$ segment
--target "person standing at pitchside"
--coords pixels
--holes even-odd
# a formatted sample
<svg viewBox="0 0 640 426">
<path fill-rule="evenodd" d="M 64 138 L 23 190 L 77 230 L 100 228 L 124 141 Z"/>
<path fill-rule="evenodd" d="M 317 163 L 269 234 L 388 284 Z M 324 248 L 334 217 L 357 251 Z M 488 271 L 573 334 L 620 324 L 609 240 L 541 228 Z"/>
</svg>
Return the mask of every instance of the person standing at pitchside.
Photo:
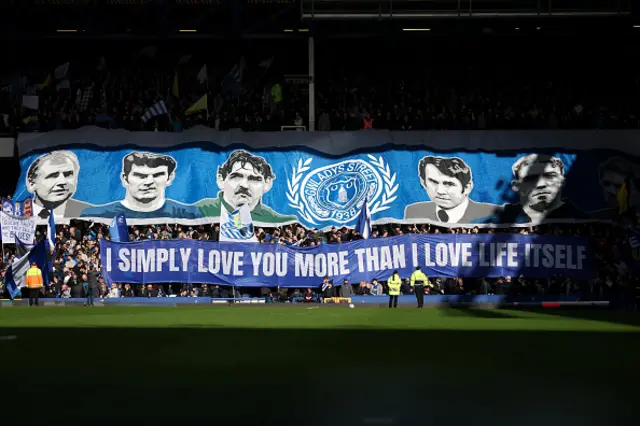
<svg viewBox="0 0 640 426">
<path fill-rule="evenodd" d="M 424 300 L 424 295 L 425 285 L 433 286 L 428 282 L 428 277 L 422 272 L 420 266 L 417 266 L 416 269 L 410 278 L 410 283 L 411 287 L 414 291 L 417 299 L 418 308 L 423 308 Z"/>
<path fill-rule="evenodd" d="M 402 282 L 400 278 L 397 270 L 395 270 L 392 275 L 387 281 L 389 298 L 389 308 L 393 308 L 397 308 L 398 299 L 401 291 Z"/>
<path fill-rule="evenodd" d="M 42 272 L 35 261 L 31 263 L 31 267 L 27 270 L 26 277 L 26 284 L 28 288 L 29 292 L 29 306 L 33 306 L 34 302 L 37 307 L 39 304 L 39 298 L 41 289 L 43 286 L 43 281 Z"/>
</svg>

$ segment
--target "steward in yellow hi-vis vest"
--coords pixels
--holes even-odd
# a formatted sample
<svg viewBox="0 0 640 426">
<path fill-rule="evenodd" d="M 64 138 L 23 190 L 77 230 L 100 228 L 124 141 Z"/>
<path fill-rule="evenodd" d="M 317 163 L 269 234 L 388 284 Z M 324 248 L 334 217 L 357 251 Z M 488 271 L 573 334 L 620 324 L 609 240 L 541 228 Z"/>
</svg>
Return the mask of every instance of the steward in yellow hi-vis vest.
<svg viewBox="0 0 640 426">
<path fill-rule="evenodd" d="M 415 293 L 418 305 L 417 308 L 423 308 L 424 300 L 424 293 L 425 285 L 430 285 L 428 278 L 421 270 L 419 266 L 417 266 L 416 269 L 410 278 L 410 284 Z"/>
<path fill-rule="evenodd" d="M 43 286 L 43 282 L 42 271 L 38 267 L 36 262 L 32 262 L 30 267 L 27 271 L 25 279 L 27 288 L 29 289 L 29 306 L 33 306 L 34 302 L 37 307 L 39 304 L 39 298 L 41 289 Z"/>
<path fill-rule="evenodd" d="M 397 308 L 398 298 L 401 292 L 401 288 L 402 282 L 397 270 L 395 270 L 392 275 L 387 281 L 389 298 L 389 308 L 393 308 L 391 307 Z"/>
</svg>

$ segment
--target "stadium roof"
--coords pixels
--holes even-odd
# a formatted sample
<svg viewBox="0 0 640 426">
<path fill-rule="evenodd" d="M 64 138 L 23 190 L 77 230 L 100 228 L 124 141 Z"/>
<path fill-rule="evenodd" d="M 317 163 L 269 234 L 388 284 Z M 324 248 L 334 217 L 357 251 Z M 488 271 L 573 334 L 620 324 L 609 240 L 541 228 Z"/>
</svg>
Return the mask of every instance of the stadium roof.
<svg viewBox="0 0 640 426">
<path fill-rule="evenodd" d="M 604 26 L 611 30 L 627 29 L 640 22 L 633 22 L 631 0 L 582 0 L 578 2 L 567 0 L 424 0 L 3 0 L 0 4 L 0 39 L 25 39 L 65 37 L 115 39 L 201 38 L 205 39 L 244 38 L 292 38 L 306 36 L 309 31 L 320 37 L 333 38 L 393 34 L 404 29 L 427 29 L 447 34 L 489 28 L 495 31 L 504 26 L 511 29 L 520 24 L 534 28 L 544 24 L 548 28 L 554 27 L 578 30 Z"/>
</svg>

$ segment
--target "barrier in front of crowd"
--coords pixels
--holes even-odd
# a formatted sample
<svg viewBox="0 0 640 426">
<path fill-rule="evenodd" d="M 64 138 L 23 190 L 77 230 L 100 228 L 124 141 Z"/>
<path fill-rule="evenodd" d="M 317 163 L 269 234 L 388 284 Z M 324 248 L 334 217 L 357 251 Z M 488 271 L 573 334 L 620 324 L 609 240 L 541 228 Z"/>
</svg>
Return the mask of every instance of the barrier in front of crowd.
<svg viewBox="0 0 640 426">
<path fill-rule="evenodd" d="M 109 306 L 122 305 L 130 306 L 151 305 L 169 306 L 186 305 L 228 304 L 265 304 L 265 298 L 221 298 L 199 297 L 159 297 L 154 298 L 138 297 L 131 297 L 129 298 L 108 298 L 102 299 L 96 298 L 94 302 L 97 305 Z M 86 302 L 86 298 L 44 298 L 39 301 L 45 306 L 65 306 L 84 305 Z M 0 301 L 0 307 L 5 306 L 18 306 L 28 304 L 28 299 L 22 299 L 8 300 Z"/>
<path fill-rule="evenodd" d="M 425 305 L 438 306 L 456 305 L 461 306 L 526 307 L 558 308 L 563 307 L 596 307 L 609 306 L 610 301 L 584 301 L 578 296 L 550 296 L 546 295 L 526 296 L 482 295 L 427 295 L 424 300 Z M 99 306 L 145 306 L 212 305 L 227 305 L 231 304 L 246 305 L 263 305 L 267 303 L 266 298 L 221 298 L 199 297 L 170 297 L 156 298 L 134 297 L 132 298 L 116 298 L 96 299 L 95 304 Z M 388 296 L 354 296 L 350 298 L 352 303 L 357 306 L 385 305 L 388 301 Z M 54 299 L 41 299 L 41 303 L 45 306 L 67 306 L 82 305 L 86 302 L 86 298 L 58 298 Z M 20 306 L 28 303 L 28 299 L 17 299 L 13 301 L 8 300 L 0 301 L 0 307 Z M 415 305 L 416 300 L 414 295 L 400 295 L 399 300 L 399 305 Z M 294 300 L 294 304 L 304 304 L 301 298 Z"/>
</svg>

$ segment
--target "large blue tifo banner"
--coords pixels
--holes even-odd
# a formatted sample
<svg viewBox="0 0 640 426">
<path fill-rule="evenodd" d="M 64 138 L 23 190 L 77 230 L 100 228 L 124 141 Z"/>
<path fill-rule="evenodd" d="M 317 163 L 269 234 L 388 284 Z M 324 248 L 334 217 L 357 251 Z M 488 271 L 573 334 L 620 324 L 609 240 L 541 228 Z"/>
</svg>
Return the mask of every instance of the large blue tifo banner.
<svg viewBox="0 0 640 426">
<path fill-rule="evenodd" d="M 581 279 L 591 278 L 591 256 L 586 239 L 574 237 L 559 237 L 510 234 L 433 234 L 428 235 L 410 235 L 387 238 L 360 240 L 348 243 L 303 247 L 253 243 L 222 243 L 191 240 L 151 240 L 134 243 L 116 243 L 106 240 L 100 240 L 102 273 L 107 282 L 134 283 L 203 283 L 245 286 L 318 287 L 326 274 L 338 285 L 346 278 L 352 283 L 375 280 L 387 280 L 394 270 L 398 270 L 401 277 L 408 278 L 418 265 L 429 277 L 477 277 L 524 276 L 537 278 L 550 277 L 556 274 Z"/>
<path fill-rule="evenodd" d="M 220 222 L 222 209 L 230 213 L 247 204 L 255 226 L 272 226 L 296 223 L 319 229 L 354 225 L 366 198 L 374 224 L 395 223 L 430 223 L 445 226 L 527 226 L 543 222 L 610 221 L 618 218 L 618 192 L 626 179 L 633 204 L 640 201 L 635 195 L 640 187 L 640 162 L 632 151 L 640 133 L 631 131 L 491 132 L 331 132 L 234 133 L 198 128 L 181 133 L 158 133 L 86 128 L 77 130 L 22 135 L 18 143 L 22 171 L 14 199 L 33 197 L 33 213 L 45 224 L 48 210 L 53 208 L 57 223 L 65 223 L 73 217 L 107 224 L 119 213 L 125 213 L 129 224 L 179 223 L 187 225 Z"/>
</svg>

